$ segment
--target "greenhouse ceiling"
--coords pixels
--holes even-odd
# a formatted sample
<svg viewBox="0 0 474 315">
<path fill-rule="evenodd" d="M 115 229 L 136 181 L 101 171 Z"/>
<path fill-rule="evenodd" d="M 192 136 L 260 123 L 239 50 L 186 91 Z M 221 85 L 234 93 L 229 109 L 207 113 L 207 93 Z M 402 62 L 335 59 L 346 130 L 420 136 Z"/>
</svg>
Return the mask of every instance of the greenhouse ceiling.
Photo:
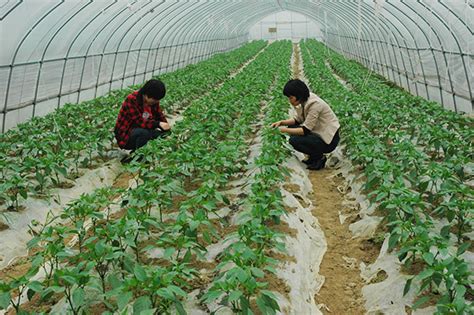
<svg viewBox="0 0 474 315">
<path fill-rule="evenodd" d="M 9 127 L 7 115 L 27 111 L 30 116 L 43 114 L 47 108 L 58 107 L 67 102 L 76 102 L 101 95 L 112 89 L 141 82 L 147 77 L 207 58 L 215 53 L 232 49 L 247 41 L 249 29 L 260 20 L 272 13 L 282 11 L 292 11 L 308 16 L 320 25 L 324 42 L 330 47 L 368 66 L 414 94 L 438 101 L 445 107 L 457 111 L 472 112 L 473 104 L 473 1 L 361 1 L 269 1 L 192 1 L 139 0 L 91 1 L 67 0 L 57 1 L 11 0 L 1 2 L 0 13 L 2 46 L 0 60 L 2 131 Z"/>
</svg>

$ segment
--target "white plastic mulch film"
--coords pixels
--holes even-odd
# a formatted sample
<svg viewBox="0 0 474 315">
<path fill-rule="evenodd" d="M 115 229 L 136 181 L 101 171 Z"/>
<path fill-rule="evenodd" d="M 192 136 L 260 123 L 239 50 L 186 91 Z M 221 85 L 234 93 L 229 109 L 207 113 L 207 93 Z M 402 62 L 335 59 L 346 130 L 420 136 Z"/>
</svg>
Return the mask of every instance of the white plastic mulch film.
<svg viewBox="0 0 474 315">
<path fill-rule="evenodd" d="M 416 95 L 439 102 L 446 108 L 460 112 L 473 112 L 473 44 L 474 2 L 466 0 L 436 1 L 363 0 L 353 1 L 236 0 L 232 1 L 104 0 L 99 1 L 79 0 L 4 0 L 0 2 L 0 129 L 4 131 L 34 116 L 43 115 L 68 102 L 75 103 L 103 95 L 111 90 L 141 83 L 151 77 L 207 58 L 216 53 L 236 48 L 248 40 L 251 27 L 269 15 L 284 11 L 296 12 L 312 19 L 319 29 L 323 41 L 331 48 L 360 62 Z"/>
</svg>

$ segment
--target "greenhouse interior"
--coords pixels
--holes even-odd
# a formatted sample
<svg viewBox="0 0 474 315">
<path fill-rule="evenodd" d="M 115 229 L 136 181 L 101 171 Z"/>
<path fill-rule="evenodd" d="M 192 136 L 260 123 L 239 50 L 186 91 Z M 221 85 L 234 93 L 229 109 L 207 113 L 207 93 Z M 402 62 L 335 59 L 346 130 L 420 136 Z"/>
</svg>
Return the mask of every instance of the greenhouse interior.
<svg viewBox="0 0 474 315">
<path fill-rule="evenodd" d="M 470 0 L 186 0 L 1 0 L 0 9 L 0 314 L 241 314 L 348 315 L 357 314 L 474 314 L 474 88 L 474 2 Z"/>
</svg>

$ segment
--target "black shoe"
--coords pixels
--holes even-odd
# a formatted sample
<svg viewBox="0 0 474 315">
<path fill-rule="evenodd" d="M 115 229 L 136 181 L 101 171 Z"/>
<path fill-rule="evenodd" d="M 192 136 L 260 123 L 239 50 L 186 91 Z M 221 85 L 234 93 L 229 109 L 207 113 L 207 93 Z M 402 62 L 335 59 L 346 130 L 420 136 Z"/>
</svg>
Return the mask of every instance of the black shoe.
<svg viewBox="0 0 474 315">
<path fill-rule="evenodd" d="M 313 163 L 308 165 L 307 169 L 312 170 L 319 170 L 324 168 L 326 163 L 327 159 L 324 155 L 321 159 Z"/>
<path fill-rule="evenodd" d="M 303 160 L 302 162 L 307 165 L 310 165 L 316 162 L 312 159 L 310 158 L 306 159 L 308 160 Z"/>
</svg>

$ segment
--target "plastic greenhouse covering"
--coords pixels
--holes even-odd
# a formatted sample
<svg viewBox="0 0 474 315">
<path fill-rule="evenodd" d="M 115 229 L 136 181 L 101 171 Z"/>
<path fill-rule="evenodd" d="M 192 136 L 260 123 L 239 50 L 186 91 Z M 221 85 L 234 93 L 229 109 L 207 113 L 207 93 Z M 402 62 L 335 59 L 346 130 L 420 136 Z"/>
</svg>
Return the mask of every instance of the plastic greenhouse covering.
<svg viewBox="0 0 474 315">
<path fill-rule="evenodd" d="M 0 314 L 172 314 L 213 315 L 432 314 L 474 315 L 474 35 L 474 0 L 0 0 Z"/>
<path fill-rule="evenodd" d="M 360 62 L 413 93 L 441 103 L 444 107 L 460 112 L 472 112 L 473 86 L 473 13 L 472 1 L 229 1 L 17 1 L 1 1 L 1 35 L 0 84 L 2 88 L 0 98 L 3 131 L 30 117 L 43 114 L 68 102 L 76 102 L 101 95 L 111 90 L 143 81 L 155 74 L 169 71 L 206 58 L 218 52 L 231 50 L 247 41 L 249 28 L 259 20 L 273 12 L 287 10 L 300 13 L 312 19 L 320 26 L 323 42 L 337 51 Z"/>
</svg>

